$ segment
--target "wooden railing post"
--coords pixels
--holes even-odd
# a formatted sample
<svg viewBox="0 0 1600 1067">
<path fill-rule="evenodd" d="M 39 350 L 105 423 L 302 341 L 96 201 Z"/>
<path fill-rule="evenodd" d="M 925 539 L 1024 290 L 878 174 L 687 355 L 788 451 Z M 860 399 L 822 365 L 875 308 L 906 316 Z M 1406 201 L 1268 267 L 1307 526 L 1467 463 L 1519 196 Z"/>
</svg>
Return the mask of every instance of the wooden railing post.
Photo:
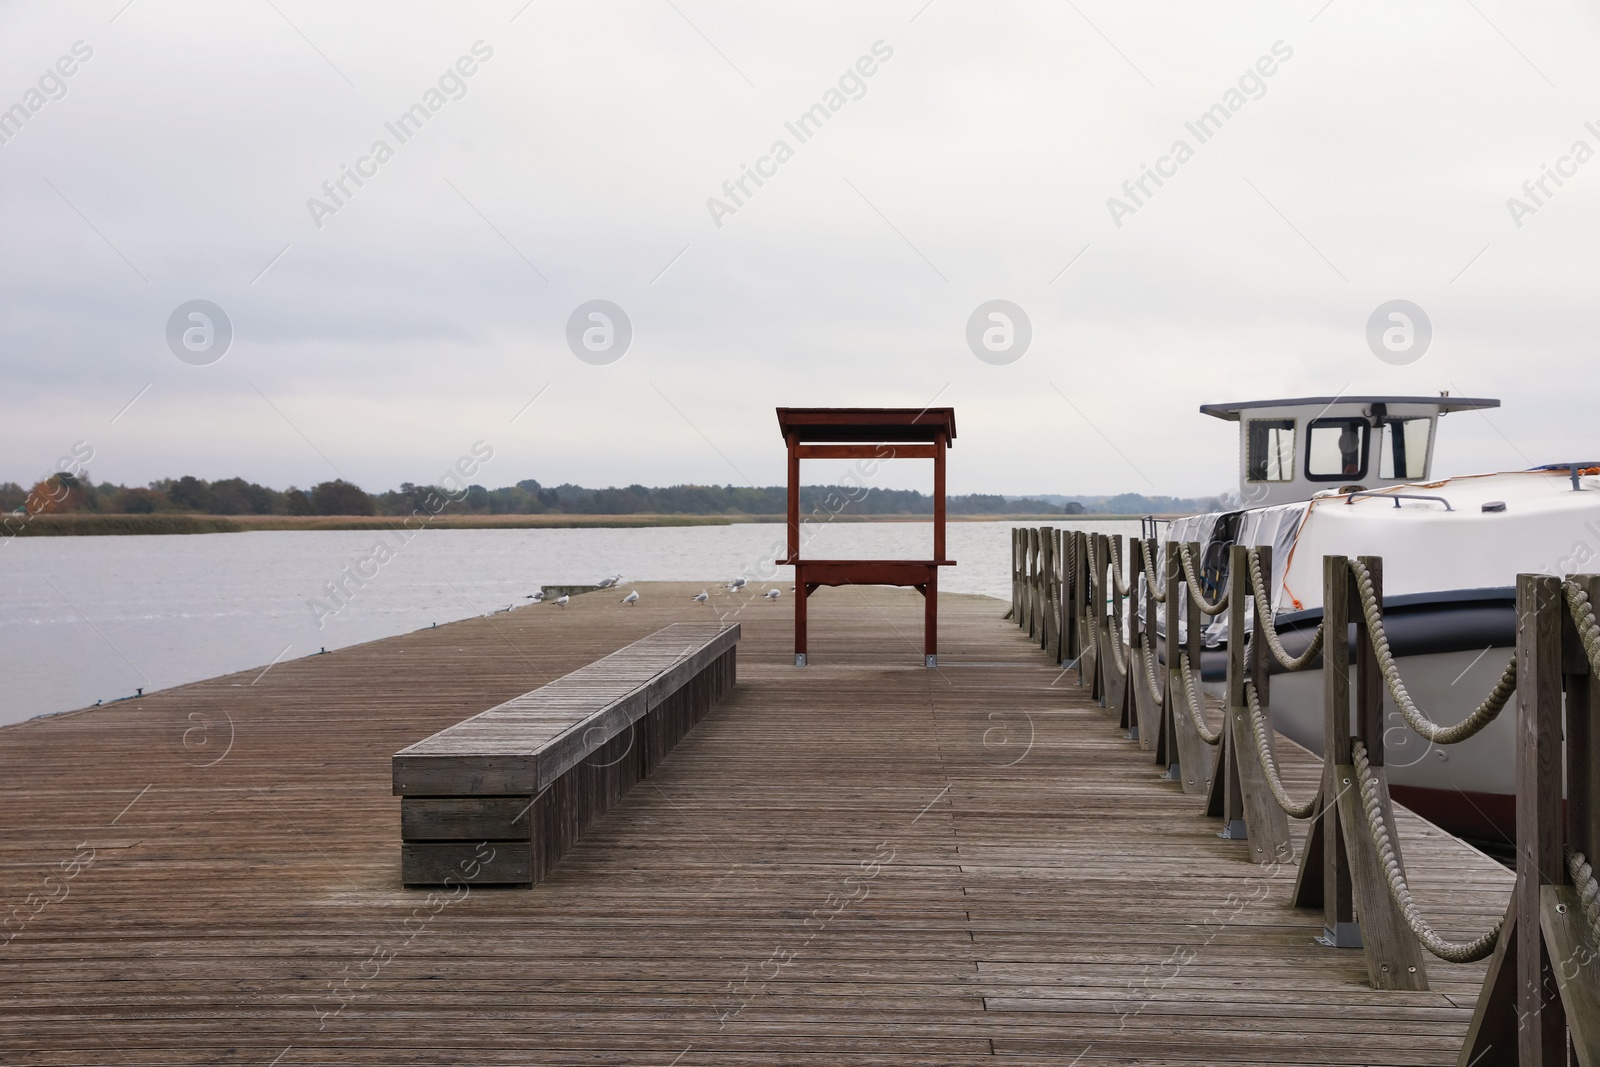
<svg viewBox="0 0 1600 1067">
<path fill-rule="evenodd" d="M 1114 547 L 1120 548 L 1121 535 L 1101 535 L 1102 587 L 1100 638 L 1102 645 L 1100 661 L 1103 682 L 1102 703 L 1107 709 L 1117 713 L 1120 727 L 1126 728 L 1128 724 L 1125 702 L 1127 687 L 1127 674 L 1117 669 L 1117 652 L 1121 650 L 1122 632 L 1122 613 L 1121 598 L 1116 592 Z M 1112 649 L 1112 641 L 1118 642 L 1118 649 Z M 1126 655 L 1121 660 L 1126 665 Z"/>
<path fill-rule="evenodd" d="M 1596 680 L 1567 606 L 1561 578 L 1521 573 L 1517 587 L 1517 882 L 1457 1064 L 1556 1067 L 1568 1063 L 1569 1044 L 1581 1064 L 1600 1063 L 1600 956 L 1567 865 L 1566 845 L 1594 864 L 1600 844 L 1595 757 L 1600 717 Z M 1571 579 L 1595 604 L 1600 596 L 1600 578 L 1590 575 Z M 1563 753 L 1563 688 L 1565 692 L 1565 748 Z M 1566 801 L 1563 822 L 1563 772 Z"/>
<path fill-rule="evenodd" d="M 1097 588 L 1097 582 L 1091 560 L 1095 534 L 1079 531 L 1077 535 L 1079 602 L 1078 638 L 1079 648 L 1079 684 L 1089 686 L 1091 696 L 1098 696 L 1098 625 L 1094 607 Z"/>
<path fill-rule="evenodd" d="M 1047 529 L 1036 527 L 1034 531 L 1036 554 L 1036 589 L 1034 631 L 1034 638 L 1042 647 L 1045 634 L 1047 600 L 1048 596 L 1048 544 Z"/>
<path fill-rule="evenodd" d="M 1184 793 L 1208 795 L 1216 770 L 1216 755 L 1214 747 L 1206 744 L 1192 722 L 1187 708 L 1179 652 L 1187 654 L 1194 691 L 1203 704 L 1204 699 L 1201 689 L 1203 616 L 1182 573 L 1178 542 L 1168 544 L 1169 586 L 1169 698 L 1173 707 L 1173 727 L 1182 768 Z M 1184 615 L 1183 647 L 1179 650 L 1175 603 Z M 1197 558 L 1199 545 L 1193 541 L 1184 546 L 1192 558 Z"/>
<path fill-rule="evenodd" d="M 1566 1063 L 1566 1020 L 1560 995 L 1551 996 L 1556 988 L 1549 943 L 1541 930 L 1541 907 L 1544 887 L 1567 885 L 1561 818 L 1562 794 L 1562 610 L 1564 597 L 1559 579 L 1547 576 L 1519 576 L 1517 608 L 1521 641 L 1518 649 L 1519 691 L 1516 709 L 1517 741 L 1517 925 L 1522 934 L 1517 947 L 1518 1054 L 1522 1067 L 1563 1067 Z"/>
<path fill-rule="evenodd" d="M 1178 570 L 1173 541 L 1165 544 L 1161 573 L 1165 599 L 1161 634 L 1157 635 L 1152 627 L 1152 649 L 1157 650 L 1164 663 L 1159 675 L 1165 698 L 1160 713 L 1160 724 L 1155 749 L 1155 761 L 1164 767 L 1164 778 L 1182 783 L 1184 779 L 1183 756 L 1178 740 L 1176 715 L 1182 711 L 1179 701 L 1185 699 L 1181 689 L 1175 689 L 1174 684 L 1178 680 L 1178 622 L 1181 603 L 1178 598 Z"/>
<path fill-rule="evenodd" d="M 1261 758 L 1245 692 L 1246 681 L 1255 688 L 1265 721 L 1267 744 L 1271 753 L 1274 737 L 1271 721 L 1268 683 L 1270 655 L 1263 632 L 1271 623 L 1259 614 L 1249 562 L 1250 547 L 1234 545 L 1230 565 L 1230 587 L 1246 601 L 1241 608 L 1230 601 L 1230 610 L 1240 618 L 1253 620 L 1247 655 L 1241 665 L 1237 687 L 1230 677 L 1229 744 L 1241 799 L 1252 861 L 1264 863 L 1289 861 L 1293 851 L 1287 816 L 1274 798 Z M 1257 547 L 1264 582 L 1271 589 L 1271 547 Z M 1238 632 L 1238 644 L 1244 644 L 1243 627 Z M 1235 642 L 1234 631 L 1230 630 L 1230 653 Z"/>
<path fill-rule="evenodd" d="M 1041 604 L 1039 641 L 1042 649 L 1050 649 L 1054 636 L 1054 609 L 1056 589 L 1056 572 L 1057 564 L 1053 531 L 1047 526 L 1040 529 L 1041 541 Z"/>
<path fill-rule="evenodd" d="M 1130 598 L 1130 648 L 1140 664 L 1134 683 L 1137 736 L 1142 748 L 1154 750 L 1160 746 L 1160 706 L 1157 702 L 1160 692 L 1152 689 L 1152 675 L 1156 686 L 1161 686 L 1165 675 L 1153 663 L 1157 648 L 1155 588 L 1145 580 L 1147 564 L 1152 574 L 1154 566 L 1154 540 L 1147 540 L 1141 537 L 1130 544 L 1129 577 L 1132 594 Z M 1147 663 L 1143 657 L 1147 647 L 1153 662 Z M 1158 757 L 1155 762 L 1162 763 L 1165 770 L 1165 762 Z"/>
<path fill-rule="evenodd" d="M 1053 577 L 1054 583 L 1054 593 L 1052 605 L 1052 628 L 1053 636 L 1050 651 L 1052 662 L 1059 662 L 1063 658 L 1064 642 L 1063 610 L 1067 563 L 1066 556 L 1067 540 L 1059 528 L 1052 527 L 1051 532 L 1054 548 L 1056 567 Z"/>
<path fill-rule="evenodd" d="M 1217 766 L 1208 795 L 1206 815 L 1221 819 L 1224 825 L 1218 836 L 1225 839 L 1244 840 L 1248 832 L 1240 776 L 1240 762 L 1243 756 L 1239 751 L 1237 724 L 1245 699 L 1243 690 L 1246 664 L 1245 617 L 1247 580 L 1244 574 L 1243 546 L 1234 545 L 1230 549 L 1227 616 L 1228 628 L 1223 733 Z"/>
<path fill-rule="evenodd" d="M 1011 526 L 1011 615 L 1006 617 L 1014 622 L 1018 622 L 1022 615 L 1018 610 L 1022 595 L 1021 588 L 1021 553 L 1018 548 L 1018 536 L 1019 526 Z"/>
<path fill-rule="evenodd" d="M 1079 545 L 1080 535 L 1077 531 L 1065 531 L 1063 538 L 1064 545 L 1063 556 L 1064 579 L 1063 602 L 1063 638 L 1060 664 L 1063 668 L 1077 665 L 1081 652 L 1077 618 L 1081 596 L 1079 575 L 1082 567 Z"/>
<path fill-rule="evenodd" d="M 1352 764 L 1349 701 L 1349 617 L 1352 581 L 1345 556 L 1327 556 L 1323 559 L 1324 642 L 1322 675 L 1324 702 L 1324 733 L 1321 808 L 1309 827 L 1293 902 L 1298 907 L 1323 907 L 1324 931 L 1320 941 L 1331 948 L 1361 948 L 1361 933 L 1355 920 L 1350 865 L 1344 845 L 1337 798 L 1347 787 L 1335 772 Z"/>
<path fill-rule="evenodd" d="M 1371 984 L 1380 989 L 1427 990 L 1427 978 L 1421 945 L 1393 899 L 1376 845 L 1373 841 L 1351 754 L 1349 763 L 1336 765 L 1334 775 L 1340 834 L 1337 839 L 1348 859 L 1354 907 L 1361 920 L 1359 934 Z M 1377 782 L 1381 813 L 1392 841 L 1398 838 L 1383 765 L 1382 677 L 1374 654 L 1358 588 L 1350 575 L 1349 562 L 1339 556 L 1347 615 L 1356 622 L 1355 736 L 1367 749 L 1371 772 Z M 1382 560 L 1376 557 L 1360 557 L 1371 577 L 1377 602 L 1382 603 Z M 1328 729 L 1341 729 L 1349 739 L 1349 703 L 1328 709 L 1334 720 Z M 1325 649 L 1337 644 L 1337 635 L 1330 632 L 1325 639 Z"/>
</svg>

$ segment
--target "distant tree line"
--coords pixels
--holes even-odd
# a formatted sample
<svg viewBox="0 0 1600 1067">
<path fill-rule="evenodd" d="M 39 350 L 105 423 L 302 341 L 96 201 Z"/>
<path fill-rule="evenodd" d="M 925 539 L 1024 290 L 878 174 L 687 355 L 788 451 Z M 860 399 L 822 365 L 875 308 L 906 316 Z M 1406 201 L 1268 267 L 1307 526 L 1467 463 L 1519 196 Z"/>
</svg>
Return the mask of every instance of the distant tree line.
<svg viewBox="0 0 1600 1067">
<path fill-rule="evenodd" d="M 473 484 L 464 492 L 408 482 L 393 490 L 372 494 L 343 479 L 278 490 L 239 478 L 208 481 L 191 476 L 159 480 L 142 487 L 95 482 L 85 472 L 55 474 L 26 489 L 15 483 L 0 483 L 0 512 L 141 514 L 180 513 L 229 516 L 242 515 L 335 516 L 409 515 L 443 496 L 461 497 L 447 507 L 449 513 L 522 515 L 549 513 L 583 515 L 683 514 L 778 515 L 786 511 L 786 490 L 783 486 L 682 485 L 654 488 L 637 485 L 597 489 L 568 484 L 547 487 L 531 479 L 495 489 Z M 1126 494 L 1107 498 L 1045 499 L 972 493 L 948 498 L 950 515 L 1049 515 L 1177 513 L 1216 509 L 1217 501 Z M 802 486 L 801 509 L 806 513 L 843 493 L 852 500 L 844 513 L 863 515 L 927 515 L 933 511 L 933 498 L 918 491 L 870 488 L 863 495 L 857 487 Z"/>
</svg>

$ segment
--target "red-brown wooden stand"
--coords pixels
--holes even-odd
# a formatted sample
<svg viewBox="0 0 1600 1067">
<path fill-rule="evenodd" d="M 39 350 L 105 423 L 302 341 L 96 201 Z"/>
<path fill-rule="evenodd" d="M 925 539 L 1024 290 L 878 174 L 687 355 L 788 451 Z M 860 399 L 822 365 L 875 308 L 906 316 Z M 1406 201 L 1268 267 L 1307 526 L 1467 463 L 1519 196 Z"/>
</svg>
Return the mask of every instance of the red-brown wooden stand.
<svg viewBox="0 0 1600 1067">
<path fill-rule="evenodd" d="M 955 435 L 953 408 L 779 408 L 776 413 L 788 448 L 787 555 L 776 563 L 795 567 L 795 664 L 804 667 L 807 662 L 807 597 L 820 586 L 887 585 L 916 588 L 924 596 L 924 664 L 929 667 L 937 666 L 937 608 L 938 568 L 955 564 L 945 558 L 946 491 L 945 458 Z M 932 560 L 801 560 L 800 459 L 857 459 L 859 471 L 869 477 L 883 460 L 907 458 L 931 459 L 934 464 L 934 538 Z M 837 507 L 814 509 L 811 518 L 821 521 L 844 509 L 846 503 L 842 496 Z"/>
</svg>

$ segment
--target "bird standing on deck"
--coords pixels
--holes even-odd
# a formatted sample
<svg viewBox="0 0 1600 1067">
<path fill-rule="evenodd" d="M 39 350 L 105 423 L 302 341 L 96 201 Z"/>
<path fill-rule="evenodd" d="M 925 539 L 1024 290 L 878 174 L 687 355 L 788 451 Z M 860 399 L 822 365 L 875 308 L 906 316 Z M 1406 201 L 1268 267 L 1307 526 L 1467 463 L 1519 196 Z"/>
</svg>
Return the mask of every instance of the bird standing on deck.
<svg viewBox="0 0 1600 1067">
<path fill-rule="evenodd" d="M 557 606 L 564 608 L 568 605 L 570 597 L 564 593 L 563 595 L 556 599 L 555 602 Z"/>
<path fill-rule="evenodd" d="M 697 603 L 705 603 L 708 599 L 708 593 L 703 590 L 699 593 L 694 595 L 691 599 Z"/>
<path fill-rule="evenodd" d="M 627 596 L 622 599 L 621 603 L 628 605 L 636 604 L 640 598 L 638 593 L 636 590 L 630 592 Z"/>
<path fill-rule="evenodd" d="M 597 587 L 603 589 L 614 587 L 620 580 L 621 575 L 617 574 L 610 577 L 604 578 L 599 581 Z"/>
<path fill-rule="evenodd" d="M 729 592 L 735 592 L 745 587 L 747 583 L 745 578 L 739 577 L 731 581 L 728 586 Z"/>
<path fill-rule="evenodd" d="M 541 590 L 533 594 L 528 595 L 527 598 L 536 603 L 542 603 L 545 593 Z"/>
<path fill-rule="evenodd" d="M 781 595 L 781 590 L 775 588 L 765 591 L 764 597 L 769 600 L 776 601 Z"/>
</svg>

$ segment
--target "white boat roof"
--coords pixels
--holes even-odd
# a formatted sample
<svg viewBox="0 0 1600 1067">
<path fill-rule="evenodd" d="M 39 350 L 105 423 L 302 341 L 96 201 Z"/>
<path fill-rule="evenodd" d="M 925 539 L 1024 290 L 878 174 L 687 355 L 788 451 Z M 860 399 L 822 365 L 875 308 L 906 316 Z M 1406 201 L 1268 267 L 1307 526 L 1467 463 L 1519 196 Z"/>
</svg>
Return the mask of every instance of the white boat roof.
<svg viewBox="0 0 1600 1067">
<path fill-rule="evenodd" d="M 1318 405 L 1325 407 L 1337 405 L 1367 405 L 1378 403 L 1397 405 L 1424 405 L 1433 407 L 1440 414 L 1463 410 L 1481 410 L 1500 407 L 1499 399 L 1440 396 L 1399 396 L 1393 395 L 1359 396 L 1342 395 L 1329 397 L 1305 397 L 1208 404 L 1200 405 L 1199 412 L 1227 421 L 1239 421 L 1242 412 L 1252 409 Z"/>
</svg>

